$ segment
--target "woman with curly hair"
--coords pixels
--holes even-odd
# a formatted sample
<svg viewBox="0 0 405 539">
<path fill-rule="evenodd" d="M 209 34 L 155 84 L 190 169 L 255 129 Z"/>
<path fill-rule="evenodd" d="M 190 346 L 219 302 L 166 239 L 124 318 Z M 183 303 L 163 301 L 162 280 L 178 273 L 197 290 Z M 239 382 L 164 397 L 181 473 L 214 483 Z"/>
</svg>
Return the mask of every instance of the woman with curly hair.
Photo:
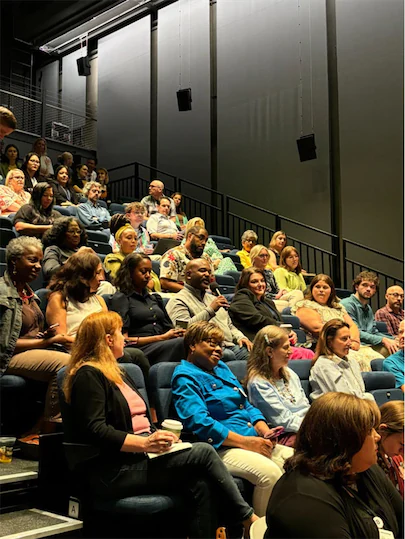
<svg viewBox="0 0 405 539">
<path fill-rule="evenodd" d="M 41 236 L 52 227 L 55 220 L 63 216 L 59 212 L 53 209 L 54 201 L 54 195 L 52 185 L 49 183 L 41 182 L 36 184 L 32 192 L 30 202 L 20 208 L 14 217 L 14 224 L 16 231 L 22 235 L 35 236 Z"/>
<path fill-rule="evenodd" d="M 294 454 L 285 464 L 286 473 L 280 478 L 273 491 L 266 513 L 267 529 L 264 538 L 361 538 L 376 539 L 386 537 L 396 538 L 403 537 L 403 500 L 392 484 L 377 464 L 377 447 L 380 437 L 376 430 L 380 422 L 380 413 L 376 404 L 348 394 L 331 392 L 321 397 L 311 405 L 298 432 Z"/>
<path fill-rule="evenodd" d="M 42 240 L 45 249 L 43 261 L 43 273 L 45 281 L 49 281 L 51 277 L 67 260 L 70 256 L 77 252 L 79 248 L 87 244 L 87 233 L 84 227 L 79 220 L 73 217 L 63 217 L 56 220 L 52 228 L 45 233 Z"/>
</svg>

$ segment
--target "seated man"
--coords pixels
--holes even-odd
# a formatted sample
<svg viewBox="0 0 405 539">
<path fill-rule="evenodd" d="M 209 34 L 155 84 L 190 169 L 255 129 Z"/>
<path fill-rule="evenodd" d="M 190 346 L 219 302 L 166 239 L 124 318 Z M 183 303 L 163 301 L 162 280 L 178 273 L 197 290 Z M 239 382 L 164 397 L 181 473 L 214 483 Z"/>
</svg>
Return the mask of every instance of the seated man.
<svg viewBox="0 0 405 539">
<path fill-rule="evenodd" d="M 163 256 L 160 262 L 160 281 L 162 289 L 171 292 L 177 292 L 183 289 L 185 280 L 185 269 L 188 262 L 193 259 L 202 258 L 209 262 L 212 274 L 213 272 L 210 257 L 203 252 L 208 239 L 208 234 L 207 229 L 195 226 L 189 229 L 184 245 L 180 245 L 166 252 Z"/>
<path fill-rule="evenodd" d="M 147 218 L 159 211 L 158 208 L 160 199 L 165 196 L 164 193 L 164 184 L 160 180 L 156 179 L 150 183 L 149 190 L 149 195 L 144 197 L 140 202 L 145 206 L 147 213 Z M 171 220 L 175 221 L 176 217 L 176 207 L 174 201 L 170 198 L 168 198 L 170 205 L 170 210 L 169 215 Z"/>
<path fill-rule="evenodd" d="M 79 219 L 85 227 L 91 230 L 103 230 L 108 229 L 111 217 L 107 209 L 102 206 L 98 203 L 101 191 L 101 185 L 97 182 L 91 181 L 86 183 L 83 189 L 83 195 L 87 197 L 87 202 L 79 204 L 77 207 L 77 214 Z"/>
<path fill-rule="evenodd" d="M 404 382 L 405 384 L 404 375 L 404 337 L 405 323 L 403 319 L 399 326 L 399 346 L 400 350 L 394 354 L 385 359 L 383 363 L 383 370 L 389 372 L 393 373 L 396 381 L 395 386 L 401 389 L 404 393 Z"/>
<path fill-rule="evenodd" d="M 404 290 L 399 286 L 391 286 L 386 290 L 385 298 L 387 301 L 386 306 L 376 311 L 375 316 L 375 320 L 378 321 L 385 322 L 389 333 L 394 337 L 398 336 L 400 322 L 404 320 L 404 309 L 402 308 L 404 300 Z"/>
<path fill-rule="evenodd" d="M 376 274 L 370 271 L 364 271 L 357 275 L 353 282 L 354 293 L 349 297 L 341 300 L 349 315 L 359 328 L 361 345 L 369 345 L 378 353 L 386 357 L 394 353 L 398 350 L 398 345 L 391 336 L 378 331 L 371 307 L 368 303 L 378 290 L 379 280 Z"/>
<path fill-rule="evenodd" d="M 221 328 L 224 333 L 224 341 L 225 349 L 223 355 L 223 362 L 238 359 L 248 359 L 248 354 L 253 344 L 233 324 L 227 311 L 229 304 L 224 296 L 215 296 L 208 291 L 211 279 L 211 266 L 207 260 L 199 258 L 188 262 L 185 269 L 185 287 L 169 300 L 166 309 L 175 327 L 178 320 L 187 321 L 189 325 L 199 321 L 209 321 Z"/>
<path fill-rule="evenodd" d="M 180 241 L 183 237 L 183 233 L 179 231 L 175 223 L 169 218 L 170 208 L 170 200 L 166 197 L 162 197 L 158 202 L 157 208 L 158 212 L 151 215 L 147 222 L 147 230 L 152 240 L 157 240 L 163 238 L 171 238 Z"/>
</svg>

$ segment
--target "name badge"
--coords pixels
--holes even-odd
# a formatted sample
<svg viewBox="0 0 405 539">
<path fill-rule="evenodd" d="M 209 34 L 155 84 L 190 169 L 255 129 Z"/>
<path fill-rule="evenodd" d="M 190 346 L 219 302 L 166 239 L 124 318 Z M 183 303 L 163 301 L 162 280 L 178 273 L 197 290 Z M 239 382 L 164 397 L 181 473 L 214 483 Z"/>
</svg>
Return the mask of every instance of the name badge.
<svg viewBox="0 0 405 539">
<path fill-rule="evenodd" d="M 379 517 L 377 516 L 373 518 L 373 520 L 376 525 L 378 529 L 379 535 L 379 539 L 395 539 L 393 534 L 391 531 L 383 529 L 384 524 L 383 520 Z"/>
</svg>

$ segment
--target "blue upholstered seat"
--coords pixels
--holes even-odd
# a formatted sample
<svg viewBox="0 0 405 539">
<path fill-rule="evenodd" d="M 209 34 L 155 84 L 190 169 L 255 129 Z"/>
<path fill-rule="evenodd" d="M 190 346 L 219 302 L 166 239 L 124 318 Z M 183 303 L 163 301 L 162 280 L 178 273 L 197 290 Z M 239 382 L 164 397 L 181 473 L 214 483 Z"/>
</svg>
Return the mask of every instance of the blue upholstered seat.
<svg viewBox="0 0 405 539">
<path fill-rule="evenodd" d="M 374 371 L 383 371 L 383 367 L 384 359 L 380 358 L 379 358 L 371 361 L 370 364 L 373 372 Z"/>
</svg>

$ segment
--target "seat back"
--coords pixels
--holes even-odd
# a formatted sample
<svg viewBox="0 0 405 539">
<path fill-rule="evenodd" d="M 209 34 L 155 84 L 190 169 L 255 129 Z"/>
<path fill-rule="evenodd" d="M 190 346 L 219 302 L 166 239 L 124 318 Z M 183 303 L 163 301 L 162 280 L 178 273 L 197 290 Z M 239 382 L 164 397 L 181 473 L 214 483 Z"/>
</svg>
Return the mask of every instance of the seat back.
<svg viewBox="0 0 405 539">
<path fill-rule="evenodd" d="M 228 248 L 233 248 L 231 239 L 228 237 L 216 235 L 210 235 L 209 237 L 216 243 L 220 243 L 225 244 L 229 246 Z"/>
<path fill-rule="evenodd" d="M 379 332 L 387 334 L 389 334 L 387 325 L 385 322 L 381 321 L 376 321 L 376 326 Z"/>
<path fill-rule="evenodd" d="M 361 372 L 364 382 L 366 391 L 369 392 L 376 390 L 385 389 L 395 389 L 395 378 L 393 374 L 389 372 L 379 371 L 381 372 Z"/>
<path fill-rule="evenodd" d="M 124 214 L 125 212 L 125 206 L 122 204 L 115 203 L 111 203 L 109 209 L 110 214 L 113 215 L 118 213 L 120 214 Z"/>
<path fill-rule="evenodd" d="M 88 238 L 88 240 L 99 243 L 104 243 L 108 244 L 109 242 L 109 238 L 108 234 L 102 231 L 90 230 L 86 230 Z"/>
<path fill-rule="evenodd" d="M 215 275 L 215 279 L 218 284 L 221 285 L 225 285 L 233 288 L 233 290 L 235 286 L 235 282 L 232 276 L 226 275 Z"/>
<path fill-rule="evenodd" d="M 402 401 L 404 400 L 404 394 L 401 389 L 379 389 L 377 390 L 371 391 L 372 396 L 373 395 L 378 406 L 380 406 L 386 402 L 393 401 L 397 400 Z"/>
<path fill-rule="evenodd" d="M 284 314 L 282 314 L 282 319 L 284 324 L 291 324 L 293 329 L 299 329 L 300 327 L 300 321 L 298 317 L 296 316 Z"/>
<path fill-rule="evenodd" d="M 108 254 L 112 252 L 112 248 L 111 247 L 108 243 L 102 242 L 98 242 L 89 240 L 88 243 L 88 247 L 90 247 L 97 253 Z"/>
<path fill-rule="evenodd" d="M 155 404 L 156 411 L 158 422 L 160 423 L 167 418 L 177 418 L 177 414 L 172 399 L 172 391 L 171 382 L 174 371 L 176 367 L 180 363 L 166 362 L 162 362 L 152 366 L 149 373 L 149 385 L 151 390 L 152 398 Z"/>
<path fill-rule="evenodd" d="M 341 288 L 336 288 L 336 294 L 339 299 L 343 299 L 349 297 L 350 297 L 351 293 L 352 293 L 350 290 Z"/>
<path fill-rule="evenodd" d="M 246 378 L 247 368 L 247 362 L 244 360 L 233 360 L 235 361 L 231 361 L 227 362 L 227 365 L 232 372 L 236 377 L 241 384 L 242 384 L 245 378 Z"/>
<path fill-rule="evenodd" d="M 11 220 L 7 217 L 3 216 L 0 216 L 0 228 L 12 230 L 13 226 L 13 224 Z"/>
<path fill-rule="evenodd" d="M 9 228 L 0 228 L 0 247 L 5 248 L 6 248 L 9 242 L 13 239 L 17 237 L 17 235 L 14 230 L 13 230 Z"/>
<path fill-rule="evenodd" d="M 242 272 L 233 270 L 228 270 L 224 272 L 224 275 L 231 276 L 234 280 L 235 284 L 236 284 L 239 282 L 241 273 Z M 229 254 L 225 255 L 228 256 L 228 255 Z"/>
<path fill-rule="evenodd" d="M 383 358 L 379 358 L 371 361 L 370 363 L 372 370 L 373 371 L 383 371 L 383 366 L 384 360 Z"/>
<path fill-rule="evenodd" d="M 64 216 L 75 216 L 77 215 L 77 211 L 75 206 L 63 206 L 55 205 L 53 209 L 57 211 Z"/>
<path fill-rule="evenodd" d="M 152 269 L 157 276 L 159 277 L 160 275 L 160 262 L 155 260 L 152 260 Z"/>
<path fill-rule="evenodd" d="M 6 263 L 0 263 L 0 277 L 3 277 L 4 274 L 7 268 L 7 267 Z"/>
<path fill-rule="evenodd" d="M 235 287 L 234 282 L 231 286 L 227 285 L 223 285 L 219 284 L 218 289 L 222 295 L 226 296 L 227 295 L 233 295 L 235 291 Z"/>
<path fill-rule="evenodd" d="M 0 263 L 6 263 L 6 249 L 4 248 L 0 248 Z"/>
<path fill-rule="evenodd" d="M 45 288 L 42 288 L 37 290 L 36 289 L 35 293 L 38 297 L 40 299 L 40 303 L 39 305 L 42 312 L 45 316 L 48 301 L 50 292 L 51 291 Z"/>
<path fill-rule="evenodd" d="M 309 377 L 312 364 L 312 360 L 303 359 L 301 360 L 290 360 L 288 363 L 288 367 L 292 370 L 299 376 L 302 387 L 307 397 L 309 397 L 311 391 L 309 381 Z"/>
</svg>

